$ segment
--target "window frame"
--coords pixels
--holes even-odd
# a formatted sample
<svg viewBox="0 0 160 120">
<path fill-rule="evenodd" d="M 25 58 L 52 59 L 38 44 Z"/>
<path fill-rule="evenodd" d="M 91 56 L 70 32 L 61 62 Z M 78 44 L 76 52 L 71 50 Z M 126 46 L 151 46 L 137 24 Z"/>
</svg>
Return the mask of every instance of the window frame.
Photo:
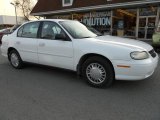
<svg viewBox="0 0 160 120">
<path fill-rule="evenodd" d="M 62 5 L 63 7 L 72 6 L 73 2 L 73 0 L 70 0 L 70 3 L 65 3 L 65 0 L 62 0 Z"/>
<path fill-rule="evenodd" d="M 30 38 L 37 39 L 39 35 L 39 31 L 41 24 L 41 22 L 40 21 L 36 21 L 34 22 L 30 22 L 23 25 L 17 30 L 17 37 L 26 38 Z M 31 23 L 39 23 L 39 24 L 36 37 L 26 37 L 22 36 L 24 27 L 29 24 L 33 24 Z M 18 34 L 21 29 L 22 27 L 22 33 L 20 37 Z"/>
<path fill-rule="evenodd" d="M 22 37 L 23 30 L 24 26 L 22 25 L 17 31 L 17 37 Z M 22 27 L 22 32 L 20 36 L 18 35 L 20 30 L 21 30 Z"/>
<path fill-rule="evenodd" d="M 59 41 L 73 41 L 71 39 L 63 29 L 60 25 L 53 21 L 43 21 L 40 23 L 40 27 L 38 33 L 38 38 L 41 39 L 45 40 L 49 40 L 56 41 L 54 40 Z M 54 24 L 58 26 L 60 29 L 61 27 L 61 29 L 64 33 L 66 37 L 66 40 L 62 40 L 52 39 L 45 39 L 41 37 L 43 26 L 45 22 L 49 22 Z"/>
</svg>

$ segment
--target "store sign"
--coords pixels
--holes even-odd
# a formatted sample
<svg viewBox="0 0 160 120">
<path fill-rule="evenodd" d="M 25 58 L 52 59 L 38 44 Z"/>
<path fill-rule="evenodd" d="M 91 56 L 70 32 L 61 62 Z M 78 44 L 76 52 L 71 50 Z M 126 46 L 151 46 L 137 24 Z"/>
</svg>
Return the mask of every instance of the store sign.
<svg viewBox="0 0 160 120">
<path fill-rule="evenodd" d="M 82 22 L 88 25 L 95 26 L 110 26 L 111 24 L 111 12 L 109 11 L 105 12 L 97 12 L 89 13 L 85 14 L 81 20 Z"/>
</svg>

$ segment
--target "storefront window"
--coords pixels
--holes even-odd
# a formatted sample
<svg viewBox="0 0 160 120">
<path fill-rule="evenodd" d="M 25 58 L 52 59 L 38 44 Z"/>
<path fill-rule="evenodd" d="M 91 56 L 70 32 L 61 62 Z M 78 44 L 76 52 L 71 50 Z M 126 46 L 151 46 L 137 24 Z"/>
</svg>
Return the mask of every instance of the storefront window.
<svg viewBox="0 0 160 120">
<path fill-rule="evenodd" d="M 140 8 L 127 9 L 121 8 L 123 9 L 119 8 L 111 11 L 106 10 L 104 11 L 97 11 L 79 12 L 72 13 L 64 15 L 55 15 L 51 17 L 46 17 L 48 18 L 61 19 L 70 19 L 77 20 L 85 24 L 93 27 L 102 33 L 106 34 L 110 34 L 115 36 L 119 36 L 133 38 L 147 39 L 151 39 L 153 34 L 155 30 L 157 17 L 158 17 L 157 14 L 158 7 L 152 6 L 146 6 L 148 7 Z M 137 14 L 138 12 L 138 16 Z"/>
<path fill-rule="evenodd" d="M 137 9 L 117 9 L 113 11 L 113 26 L 112 35 L 118 36 L 131 37 L 135 37 L 136 35 L 136 27 L 137 13 Z"/>
<path fill-rule="evenodd" d="M 151 6 L 144 8 L 140 8 L 139 11 L 139 16 L 153 16 L 157 15 L 157 7 Z"/>
<path fill-rule="evenodd" d="M 156 22 L 157 14 L 157 7 L 151 6 L 149 6 L 145 8 L 140 8 L 139 11 L 139 17 L 138 32 L 138 38 L 143 39 L 152 39 L 152 36 L 155 31 Z"/>
<path fill-rule="evenodd" d="M 111 26 L 111 12 L 109 11 L 106 11 L 102 12 L 95 12 L 81 13 L 73 14 L 73 19 L 79 20 L 80 21 L 87 25 L 94 27 L 96 29 L 102 33 L 109 34 L 110 34 Z"/>
<path fill-rule="evenodd" d="M 73 20 L 76 20 L 81 21 L 86 14 L 90 14 L 88 13 L 74 13 L 72 14 Z"/>
<path fill-rule="evenodd" d="M 97 29 L 98 30 L 102 33 L 106 34 L 110 34 L 111 26 L 111 11 L 105 11 L 101 12 L 91 12 L 90 25 Z"/>
</svg>

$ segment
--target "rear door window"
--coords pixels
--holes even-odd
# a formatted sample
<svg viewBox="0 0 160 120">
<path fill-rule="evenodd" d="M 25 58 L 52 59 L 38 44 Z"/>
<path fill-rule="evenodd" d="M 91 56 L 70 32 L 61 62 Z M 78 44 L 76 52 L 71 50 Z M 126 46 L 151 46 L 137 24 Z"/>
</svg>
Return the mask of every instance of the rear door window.
<svg viewBox="0 0 160 120">
<path fill-rule="evenodd" d="M 19 37 L 32 38 L 37 38 L 38 29 L 39 29 L 40 22 L 33 22 L 31 23 L 26 24 L 21 28 L 19 29 L 18 34 Z"/>
</svg>

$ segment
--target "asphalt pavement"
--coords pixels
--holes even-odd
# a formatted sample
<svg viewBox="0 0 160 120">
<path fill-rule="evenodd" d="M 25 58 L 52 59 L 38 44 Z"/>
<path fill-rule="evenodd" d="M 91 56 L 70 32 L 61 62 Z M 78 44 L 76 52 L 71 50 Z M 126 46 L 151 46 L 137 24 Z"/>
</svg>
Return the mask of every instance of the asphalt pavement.
<svg viewBox="0 0 160 120">
<path fill-rule="evenodd" d="M 85 81 L 77 77 L 76 73 L 69 71 L 46 66 L 34 65 L 31 64 L 26 66 L 24 69 L 18 70 L 12 68 L 7 59 L 0 55 L 0 120 L 160 120 L 160 63 L 153 76 L 145 80 L 139 81 L 116 81 L 112 87 L 107 89 L 100 89 L 91 87 L 86 84 Z"/>
</svg>

